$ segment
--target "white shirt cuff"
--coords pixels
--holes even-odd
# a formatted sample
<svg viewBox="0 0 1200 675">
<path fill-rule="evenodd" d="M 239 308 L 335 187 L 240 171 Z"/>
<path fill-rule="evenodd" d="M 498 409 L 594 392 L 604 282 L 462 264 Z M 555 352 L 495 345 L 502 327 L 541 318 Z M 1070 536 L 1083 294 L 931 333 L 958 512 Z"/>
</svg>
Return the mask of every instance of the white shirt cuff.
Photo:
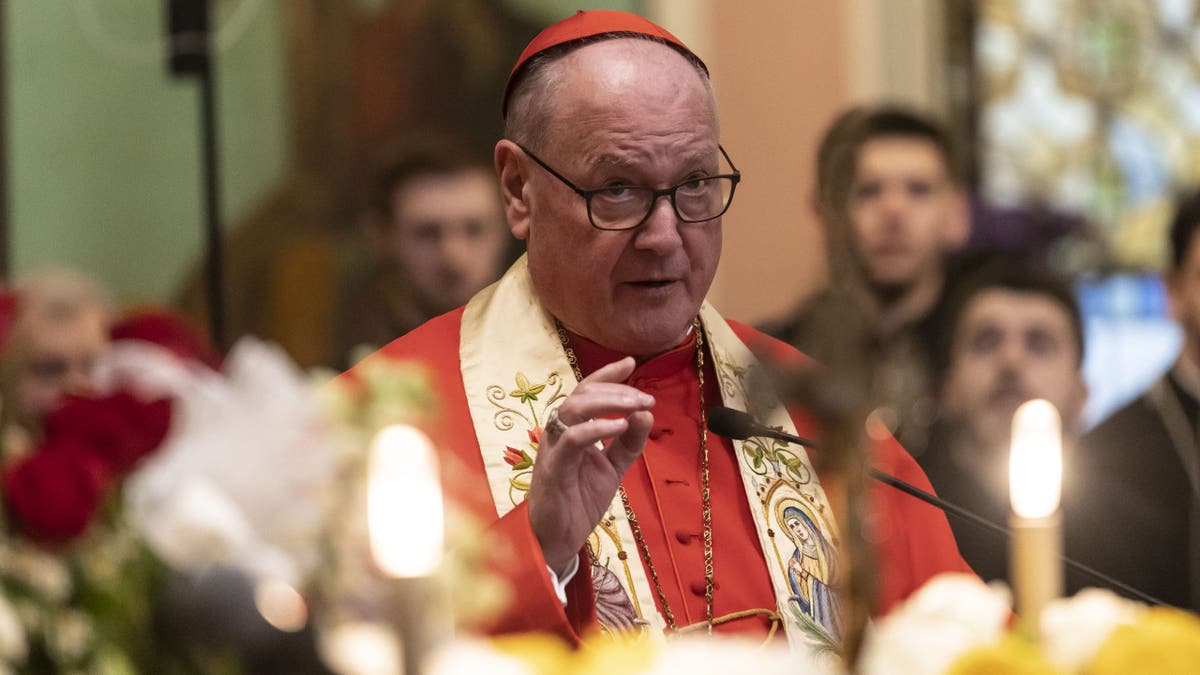
<svg viewBox="0 0 1200 675">
<path fill-rule="evenodd" d="M 574 577 L 578 571 L 579 567 L 579 557 L 572 558 L 561 579 L 549 565 L 546 566 L 553 586 L 555 587 L 556 594 L 563 607 L 567 607 L 566 587 Z"/>
</svg>

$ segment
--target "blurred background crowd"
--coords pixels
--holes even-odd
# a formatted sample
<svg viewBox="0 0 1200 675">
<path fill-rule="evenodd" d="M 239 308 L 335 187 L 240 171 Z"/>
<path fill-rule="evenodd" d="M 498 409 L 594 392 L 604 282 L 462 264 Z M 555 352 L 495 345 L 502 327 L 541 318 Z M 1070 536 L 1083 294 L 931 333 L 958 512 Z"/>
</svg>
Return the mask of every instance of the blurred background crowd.
<svg viewBox="0 0 1200 675">
<path fill-rule="evenodd" d="M 710 298 L 727 316 L 759 326 L 819 358 L 837 338 L 822 318 L 844 310 L 847 296 L 869 325 L 880 359 L 875 416 L 913 453 L 940 494 L 1002 523 L 1008 511 L 1005 462 L 1011 413 L 1027 398 L 1046 398 L 1060 408 L 1068 449 L 1064 502 L 1068 554 L 1171 604 L 1200 609 L 1200 238 L 1200 2 L 1185 0 L 852 0 L 837 2 L 675 0 L 610 0 L 589 6 L 635 11 L 665 26 L 705 57 L 719 93 L 722 139 L 745 176 L 724 223 L 724 259 Z M 245 334 L 279 343 L 301 366 L 349 367 L 364 353 L 467 301 L 522 253 L 505 225 L 491 164 L 491 146 L 500 135 L 499 94 L 511 63 L 536 29 L 574 10 L 552 0 L 213 0 L 211 8 L 223 266 L 223 335 L 204 337 L 213 317 L 206 279 L 198 92 L 194 81 L 169 72 L 166 3 L 143 0 L 2 3 L 0 261 L 9 283 L 0 308 L 0 393 L 6 457 L 42 442 L 43 422 L 67 394 L 91 390 L 90 366 L 106 343 L 148 312 L 169 323 L 173 344 L 219 368 L 219 353 Z M 986 580 L 1007 574 L 1004 541 L 951 519 L 964 556 Z M 1111 537 L 1133 532 L 1137 541 L 1113 547 Z"/>
</svg>

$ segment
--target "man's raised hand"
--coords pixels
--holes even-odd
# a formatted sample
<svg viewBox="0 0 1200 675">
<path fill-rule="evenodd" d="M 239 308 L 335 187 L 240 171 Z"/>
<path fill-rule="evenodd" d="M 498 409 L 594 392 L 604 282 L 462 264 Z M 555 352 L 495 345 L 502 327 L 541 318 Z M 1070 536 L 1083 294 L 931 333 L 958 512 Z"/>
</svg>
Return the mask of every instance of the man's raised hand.
<svg viewBox="0 0 1200 675">
<path fill-rule="evenodd" d="M 624 474 L 642 452 L 652 425 L 653 397 L 624 383 L 635 367 L 634 358 L 628 357 L 602 367 L 582 380 L 557 409 L 557 417 L 567 428 L 560 434 L 547 427 L 540 441 L 527 501 L 532 529 L 540 544 L 547 564 L 558 573 L 562 572 L 576 555 L 613 500 Z"/>
</svg>

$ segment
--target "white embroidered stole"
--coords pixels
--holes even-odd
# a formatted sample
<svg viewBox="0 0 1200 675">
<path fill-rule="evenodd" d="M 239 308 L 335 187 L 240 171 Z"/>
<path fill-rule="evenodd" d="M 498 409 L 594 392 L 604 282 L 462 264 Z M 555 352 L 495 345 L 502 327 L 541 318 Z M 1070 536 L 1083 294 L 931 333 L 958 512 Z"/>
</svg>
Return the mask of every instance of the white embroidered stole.
<svg viewBox="0 0 1200 675">
<path fill-rule="evenodd" d="M 497 512 L 502 516 L 526 497 L 542 426 L 550 410 L 558 406 L 577 383 L 550 316 L 542 308 L 535 296 L 524 256 L 497 282 L 477 295 L 467 306 L 462 319 L 460 350 L 462 374 L 469 407 Z M 741 476 L 788 639 L 793 645 L 824 651 L 832 649 L 839 638 L 834 585 L 838 582 L 837 531 L 827 500 L 803 448 L 756 438 L 733 442 Z M 655 607 L 655 596 L 618 496 L 588 541 L 601 628 L 613 631 L 635 630 L 657 638 L 667 626 Z M 744 378 L 756 360 L 720 315 L 706 301 L 699 311 L 719 382 L 723 405 L 742 410 L 748 408 Z M 764 408 L 756 391 L 755 414 L 766 424 L 796 433 L 791 418 L 776 400 Z M 720 531 L 713 533 L 719 547 Z"/>
</svg>

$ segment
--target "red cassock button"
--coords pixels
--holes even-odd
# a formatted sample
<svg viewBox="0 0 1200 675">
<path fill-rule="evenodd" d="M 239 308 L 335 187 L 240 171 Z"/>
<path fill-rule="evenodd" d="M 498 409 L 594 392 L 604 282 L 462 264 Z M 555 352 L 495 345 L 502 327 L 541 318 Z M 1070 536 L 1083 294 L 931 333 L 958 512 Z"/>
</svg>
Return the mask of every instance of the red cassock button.
<svg viewBox="0 0 1200 675">
<path fill-rule="evenodd" d="M 676 539 L 682 544 L 690 544 L 694 539 L 699 538 L 697 534 L 681 530 L 676 532 Z"/>
<path fill-rule="evenodd" d="M 704 597 L 706 593 L 706 584 L 703 580 L 698 582 L 693 582 L 690 587 L 690 589 L 695 595 L 700 597 Z"/>
</svg>

